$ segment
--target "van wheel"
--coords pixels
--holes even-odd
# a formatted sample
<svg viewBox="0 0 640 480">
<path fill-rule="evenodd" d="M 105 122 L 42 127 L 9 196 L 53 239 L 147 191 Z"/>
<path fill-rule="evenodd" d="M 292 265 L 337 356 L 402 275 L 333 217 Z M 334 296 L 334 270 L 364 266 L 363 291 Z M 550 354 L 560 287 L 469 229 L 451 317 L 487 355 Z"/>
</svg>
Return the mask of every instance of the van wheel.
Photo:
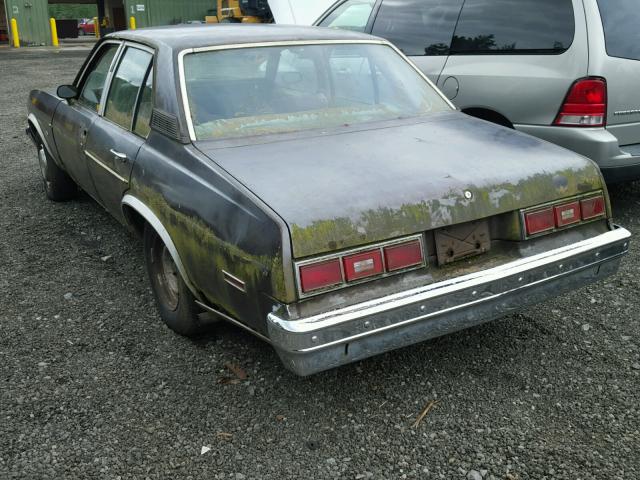
<svg viewBox="0 0 640 480">
<path fill-rule="evenodd" d="M 165 245 L 160 237 L 152 227 L 147 224 L 144 231 L 144 251 L 147 270 L 159 313 L 166 325 L 175 332 L 184 336 L 194 336 L 202 332 L 203 326 L 198 316 L 199 310 L 195 302 L 195 298 L 187 286 L 178 270 L 169 250 Z"/>
<path fill-rule="evenodd" d="M 46 195 L 50 200 L 57 201 L 65 201 L 74 198 L 77 194 L 77 186 L 74 182 L 55 162 L 50 156 L 41 142 L 37 146 L 38 161 L 44 185 Z"/>
</svg>

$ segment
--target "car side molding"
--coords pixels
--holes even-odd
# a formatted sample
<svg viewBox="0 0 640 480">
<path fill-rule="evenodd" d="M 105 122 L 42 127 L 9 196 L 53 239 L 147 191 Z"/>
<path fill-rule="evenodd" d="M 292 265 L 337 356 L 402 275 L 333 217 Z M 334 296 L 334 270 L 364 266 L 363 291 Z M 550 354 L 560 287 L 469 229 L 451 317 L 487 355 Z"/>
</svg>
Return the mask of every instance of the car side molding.
<svg viewBox="0 0 640 480">
<path fill-rule="evenodd" d="M 138 198 L 130 194 L 126 194 L 122 199 L 121 204 L 124 216 L 128 223 L 130 218 L 127 215 L 124 207 L 127 206 L 135 211 L 144 218 L 160 237 L 170 253 L 186 285 L 198 300 L 203 300 L 201 295 L 191 282 L 177 250 L 168 232 L 162 223 L 152 210 Z"/>
</svg>

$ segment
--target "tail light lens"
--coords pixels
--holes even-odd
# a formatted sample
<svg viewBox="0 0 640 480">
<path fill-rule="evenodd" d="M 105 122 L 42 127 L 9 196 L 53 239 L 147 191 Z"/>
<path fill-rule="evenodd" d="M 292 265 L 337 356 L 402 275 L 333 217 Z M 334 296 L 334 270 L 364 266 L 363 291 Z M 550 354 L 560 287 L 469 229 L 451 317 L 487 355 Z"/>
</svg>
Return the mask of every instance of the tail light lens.
<svg viewBox="0 0 640 480">
<path fill-rule="evenodd" d="M 582 218 L 581 217 L 581 213 L 580 202 L 577 201 L 557 206 L 554 208 L 555 220 L 555 226 L 560 228 L 569 225 L 580 222 Z"/>
<path fill-rule="evenodd" d="M 410 242 L 391 246 L 384 248 L 385 262 L 388 271 L 395 271 L 417 265 L 422 264 L 423 260 L 423 256 L 421 244 L 419 241 Z"/>
<path fill-rule="evenodd" d="M 525 223 L 527 235 L 530 236 L 548 231 L 553 230 L 555 226 L 554 209 L 550 207 L 545 209 L 527 213 L 525 215 Z"/>
<path fill-rule="evenodd" d="M 602 191 L 586 194 L 567 200 L 563 200 L 542 206 L 521 210 L 521 217 L 524 223 L 524 239 L 535 235 L 554 232 L 566 228 L 586 223 L 606 216 L 606 206 L 605 197 Z"/>
<path fill-rule="evenodd" d="M 300 280 L 302 292 L 306 293 L 336 285 L 343 282 L 341 265 L 339 259 L 332 260 L 306 265 L 300 267 Z"/>
<path fill-rule="evenodd" d="M 347 286 L 351 284 L 400 273 L 406 271 L 423 267 L 426 263 L 423 251 L 423 235 L 413 235 L 399 240 L 393 240 L 370 246 L 336 254 L 331 256 L 316 260 L 303 260 L 296 265 L 298 273 L 298 293 L 304 297 Z"/>
<path fill-rule="evenodd" d="M 582 220 L 588 220 L 593 219 L 605 215 L 605 204 L 604 197 L 602 195 L 582 200 L 581 202 Z"/>
<path fill-rule="evenodd" d="M 382 256 L 379 249 L 371 251 L 348 256 L 343 258 L 346 280 L 351 281 L 375 275 L 383 274 L 383 270 Z"/>
<path fill-rule="evenodd" d="M 576 81 L 571 88 L 562 106 L 554 124 L 560 126 L 583 127 L 600 127 L 605 126 L 606 121 L 607 103 L 607 85 L 605 79 L 599 78 L 588 78 Z"/>
</svg>

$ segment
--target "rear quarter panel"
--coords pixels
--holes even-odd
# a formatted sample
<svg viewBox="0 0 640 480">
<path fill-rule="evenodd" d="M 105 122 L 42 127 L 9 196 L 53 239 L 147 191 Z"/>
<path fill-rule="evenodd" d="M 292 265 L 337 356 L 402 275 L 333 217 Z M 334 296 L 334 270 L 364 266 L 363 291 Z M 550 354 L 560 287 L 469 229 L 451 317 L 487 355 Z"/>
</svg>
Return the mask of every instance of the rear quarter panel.
<svg viewBox="0 0 640 480">
<path fill-rule="evenodd" d="M 268 214 L 252 200 L 247 192 L 193 146 L 180 144 L 153 132 L 146 145 L 141 148 L 132 173 L 130 194 L 143 201 L 155 214 L 171 236 L 191 282 L 207 301 L 219 307 L 256 330 L 265 333 L 265 316 L 279 303 L 293 300 L 292 284 L 287 288 L 285 277 L 286 264 L 291 271 L 291 261 L 287 262 L 288 239 L 283 249 L 284 240 L 289 235 L 274 216 Z M 238 290 L 225 281 L 223 270 L 246 283 L 246 293 Z"/>
</svg>

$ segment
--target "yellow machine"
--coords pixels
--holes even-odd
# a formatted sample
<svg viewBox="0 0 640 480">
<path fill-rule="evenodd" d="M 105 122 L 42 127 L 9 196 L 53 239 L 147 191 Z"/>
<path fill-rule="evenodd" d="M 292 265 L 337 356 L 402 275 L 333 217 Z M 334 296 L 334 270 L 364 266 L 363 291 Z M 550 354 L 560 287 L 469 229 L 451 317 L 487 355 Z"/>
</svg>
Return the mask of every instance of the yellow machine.
<svg viewBox="0 0 640 480">
<path fill-rule="evenodd" d="M 270 23 L 272 20 L 272 15 L 267 0 L 217 0 L 217 4 L 213 15 L 209 15 L 205 17 L 207 23 Z"/>
</svg>

